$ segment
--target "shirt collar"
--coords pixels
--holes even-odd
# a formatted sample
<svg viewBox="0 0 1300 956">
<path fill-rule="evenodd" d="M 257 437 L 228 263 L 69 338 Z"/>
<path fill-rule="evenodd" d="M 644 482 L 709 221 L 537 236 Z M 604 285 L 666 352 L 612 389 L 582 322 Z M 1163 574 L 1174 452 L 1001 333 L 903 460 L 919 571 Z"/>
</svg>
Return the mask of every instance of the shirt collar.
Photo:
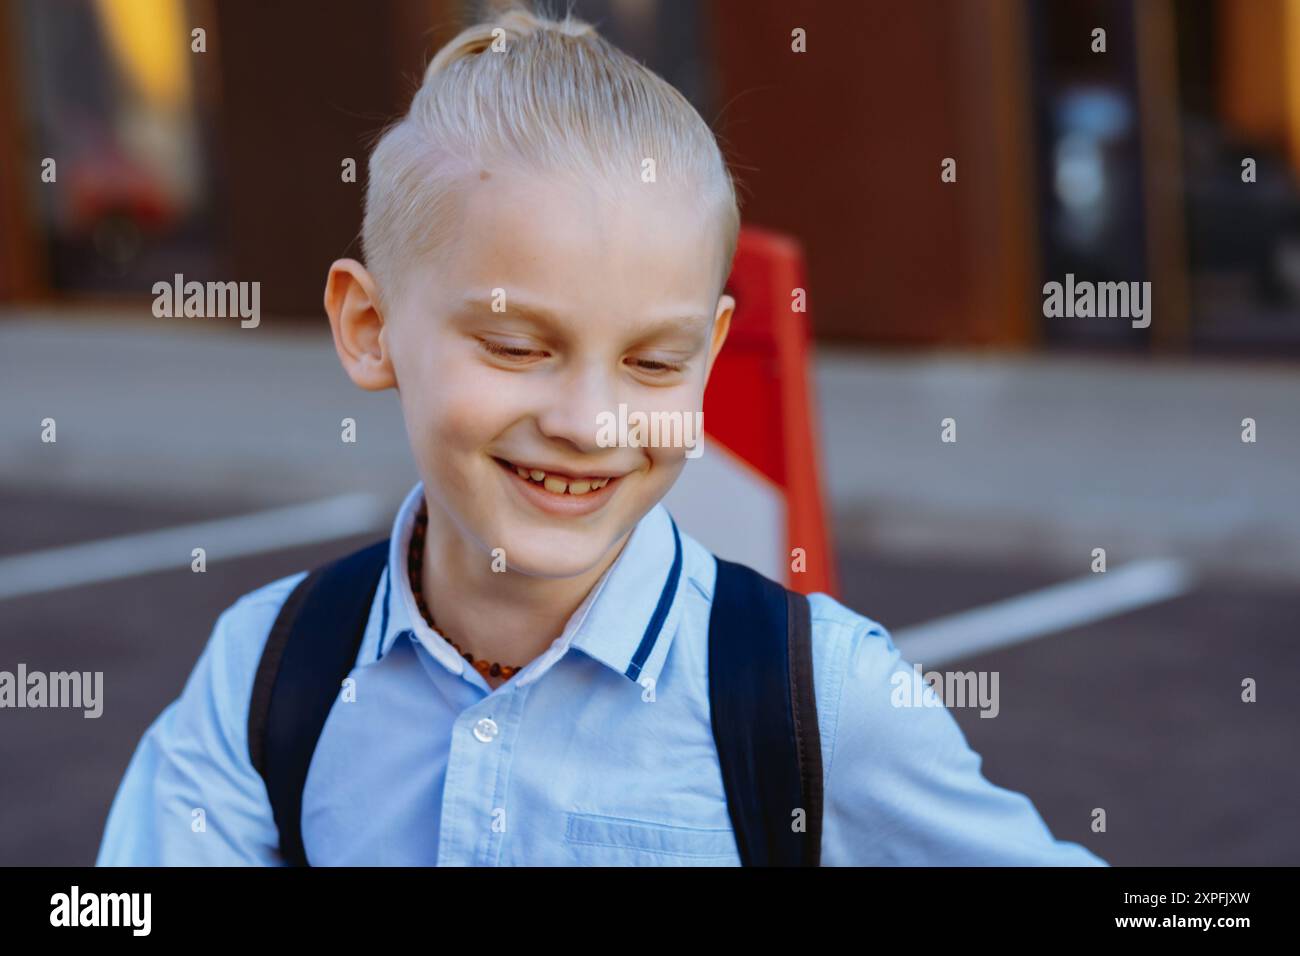
<svg viewBox="0 0 1300 956">
<path fill-rule="evenodd" d="M 541 675 L 572 646 L 641 686 L 654 686 L 681 620 L 680 585 L 684 578 L 684 547 L 679 529 L 664 505 L 658 502 L 635 526 L 622 551 L 571 616 L 561 636 L 513 679 L 525 685 Z M 375 601 L 381 616 L 377 650 L 367 655 L 369 664 L 382 659 L 400 636 L 416 638 L 450 672 L 461 675 L 467 668 L 466 660 L 424 621 L 417 608 L 407 572 L 407 551 L 424 491 L 422 483 L 417 483 L 407 496 L 395 518 L 390 539 L 388 566 Z"/>
</svg>

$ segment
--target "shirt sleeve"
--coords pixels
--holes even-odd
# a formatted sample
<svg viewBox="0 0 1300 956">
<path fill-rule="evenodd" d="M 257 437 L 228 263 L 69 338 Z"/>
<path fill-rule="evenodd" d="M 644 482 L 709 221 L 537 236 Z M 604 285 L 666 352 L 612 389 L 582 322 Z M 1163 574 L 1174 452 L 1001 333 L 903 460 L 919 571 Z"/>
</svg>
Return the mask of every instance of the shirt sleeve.
<svg viewBox="0 0 1300 956">
<path fill-rule="evenodd" d="M 1027 796 L 992 784 L 981 772 L 982 757 L 970 748 L 960 727 L 929 684 L 911 682 L 912 697 L 928 697 L 936 706 L 900 706 L 909 699 L 898 691 L 903 681 L 917 681 L 916 671 L 901 656 L 886 629 L 861 616 L 856 625 L 834 624 L 852 635 L 847 647 L 837 641 L 842 672 L 824 795 L 823 865 L 984 866 L 1105 866 L 1109 864 L 1079 844 L 1056 840 Z"/>
<path fill-rule="evenodd" d="M 215 866 L 284 865 L 278 849 L 279 838 L 264 782 L 249 759 L 247 723 L 253 681 L 264 644 L 281 604 L 301 575 L 272 584 L 241 599 L 221 615 L 182 692 L 154 721 L 138 744 L 111 806 L 96 863 L 100 866 Z"/>
</svg>

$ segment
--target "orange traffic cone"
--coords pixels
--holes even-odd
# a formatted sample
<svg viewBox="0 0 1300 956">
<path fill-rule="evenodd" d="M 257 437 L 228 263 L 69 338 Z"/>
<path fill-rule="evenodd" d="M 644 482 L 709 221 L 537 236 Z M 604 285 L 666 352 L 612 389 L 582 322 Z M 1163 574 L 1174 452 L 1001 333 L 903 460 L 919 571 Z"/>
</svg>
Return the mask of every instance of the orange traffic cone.
<svg viewBox="0 0 1300 956">
<path fill-rule="evenodd" d="M 690 461 L 664 502 L 683 527 L 721 558 L 742 562 L 795 590 L 836 595 L 835 563 L 823 505 L 815 421 L 808 382 L 809 323 L 804 305 L 806 285 L 802 251 L 795 239 L 766 230 L 746 226 L 741 233 L 726 291 L 737 300 L 728 339 L 714 365 L 704 401 L 704 452 Z"/>
</svg>

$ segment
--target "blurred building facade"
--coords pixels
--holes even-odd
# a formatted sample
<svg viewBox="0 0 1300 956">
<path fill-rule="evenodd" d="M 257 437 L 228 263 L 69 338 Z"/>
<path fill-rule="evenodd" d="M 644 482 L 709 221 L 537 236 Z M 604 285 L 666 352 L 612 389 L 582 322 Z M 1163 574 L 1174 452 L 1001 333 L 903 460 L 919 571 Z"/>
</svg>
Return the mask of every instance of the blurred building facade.
<svg viewBox="0 0 1300 956">
<path fill-rule="evenodd" d="M 573 11 L 683 90 L 717 132 L 740 183 L 745 221 L 794 234 L 807 251 L 810 308 L 818 337 L 880 345 L 1037 348 L 1300 355 L 1300 0 L 1066 0 L 944 0 L 832 3 L 731 0 L 577 0 Z M 414 0 L 247 4 L 209 0 L 0 0 L 0 302 L 116 297 L 148 304 L 152 283 L 173 276 L 260 281 L 269 322 L 317 319 L 327 264 L 340 255 L 357 255 L 367 150 L 377 134 L 405 108 L 431 52 L 492 5 L 488 0 Z M 1112 320 L 1044 319 L 1041 286 L 1068 273 L 1083 281 L 1152 281 L 1154 320 L 1148 330 Z M 345 182 L 340 167 L 355 158 L 358 181 Z M 792 49 L 801 28 L 807 51 Z"/>
</svg>

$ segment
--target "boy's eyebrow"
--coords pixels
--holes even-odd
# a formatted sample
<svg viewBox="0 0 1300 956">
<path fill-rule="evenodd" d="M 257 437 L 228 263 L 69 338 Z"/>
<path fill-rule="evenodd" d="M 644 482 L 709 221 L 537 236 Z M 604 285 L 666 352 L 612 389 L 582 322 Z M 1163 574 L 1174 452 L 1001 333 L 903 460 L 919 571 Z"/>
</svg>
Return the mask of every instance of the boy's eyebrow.
<svg viewBox="0 0 1300 956">
<path fill-rule="evenodd" d="M 469 296 L 461 300 L 461 308 L 483 310 L 503 317 L 514 316 L 556 330 L 563 329 L 563 323 L 552 311 L 543 306 L 515 300 L 507 300 L 504 311 L 492 312 L 493 299 Z M 667 332 L 684 331 L 694 333 L 707 331 L 712 321 L 711 317 L 696 313 L 649 321 L 637 329 L 637 336 L 646 337 Z"/>
</svg>

